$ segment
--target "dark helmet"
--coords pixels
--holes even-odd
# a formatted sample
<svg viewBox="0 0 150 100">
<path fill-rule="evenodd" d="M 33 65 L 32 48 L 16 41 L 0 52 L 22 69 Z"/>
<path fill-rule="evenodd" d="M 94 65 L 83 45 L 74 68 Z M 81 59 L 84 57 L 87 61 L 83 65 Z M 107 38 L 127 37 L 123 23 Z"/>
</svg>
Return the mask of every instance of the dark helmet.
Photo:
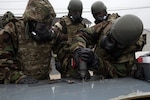
<svg viewBox="0 0 150 100">
<path fill-rule="evenodd" d="M 13 13 L 9 11 L 7 11 L 2 17 L 1 22 L 3 27 L 8 23 L 11 21 L 15 20 L 16 19 Z"/>
<path fill-rule="evenodd" d="M 30 21 L 34 20 L 32 21 L 42 22 L 46 22 L 51 24 L 56 15 L 52 6 L 48 0 L 29 0 L 28 4 L 27 5 L 26 9 L 23 15 L 24 22 L 25 21 Z"/>
<path fill-rule="evenodd" d="M 143 31 L 143 24 L 141 20 L 136 16 L 134 15 L 129 14 L 125 15 L 117 19 L 112 26 L 111 30 L 112 36 L 115 40 L 121 44 L 125 45 L 131 43 L 135 43 L 138 39 L 142 33 Z"/>
<path fill-rule="evenodd" d="M 100 1 L 97 1 L 93 3 L 91 7 L 91 11 L 93 16 L 95 17 L 95 14 L 99 12 L 105 11 L 107 14 L 106 10 L 107 8 L 104 3 Z"/>
<path fill-rule="evenodd" d="M 91 11 L 94 18 L 95 18 L 95 22 L 96 24 L 101 22 L 106 19 L 107 12 L 106 9 L 107 9 L 103 2 L 99 1 L 97 1 L 93 3 L 91 7 Z"/>
<path fill-rule="evenodd" d="M 82 2 L 79 0 L 70 0 L 68 7 L 68 10 L 71 11 L 77 11 L 82 12 L 83 8 Z"/>
<path fill-rule="evenodd" d="M 69 3 L 68 8 L 69 12 L 68 15 L 71 20 L 74 24 L 80 23 L 83 19 L 82 16 L 82 12 L 83 6 L 81 1 L 79 0 L 71 0 Z"/>
</svg>

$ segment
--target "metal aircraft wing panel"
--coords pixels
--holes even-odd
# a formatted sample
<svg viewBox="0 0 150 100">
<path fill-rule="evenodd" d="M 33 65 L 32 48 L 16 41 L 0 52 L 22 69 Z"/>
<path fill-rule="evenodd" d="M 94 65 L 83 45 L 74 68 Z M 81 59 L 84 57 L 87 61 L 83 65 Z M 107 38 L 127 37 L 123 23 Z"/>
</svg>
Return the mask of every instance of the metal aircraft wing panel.
<svg viewBox="0 0 150 100">
<path fill-rule="evenodd" d="M 17 85 L 13 84 L 7 85 L 0 85 L 0 100 L 108 100 L 115 97 L 122 95 L 126 95 L 131 93 L 142 92 L 149 92 L 150 90 L 150 83 L 146 81 L 138 80 L 131 78 L 120 78 L 118 79 L 108 79 L 95 81 L 91 81 L 82 83 L 83 82 L 76 82 L 72 84 L 69 84 L 65 82 L 55 83 L 56 84 L 51 84 L 45 83 L 47 84 L 21 85 Z"/>
</svg>

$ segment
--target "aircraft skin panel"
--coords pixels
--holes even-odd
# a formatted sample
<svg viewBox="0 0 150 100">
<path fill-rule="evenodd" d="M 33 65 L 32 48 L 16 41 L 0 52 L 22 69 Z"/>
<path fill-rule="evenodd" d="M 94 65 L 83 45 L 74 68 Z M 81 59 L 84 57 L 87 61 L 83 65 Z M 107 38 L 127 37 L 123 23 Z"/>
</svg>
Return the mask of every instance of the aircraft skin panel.
<svg viewBox="0 0 150 100">
<path fill-rule="evenodd" d="M 111 79 L 99 80 L 95 81 L 83 82 L 83 83 L 78 81 L 72 84 L 68 84 L 67 82 L 60 82 L 51 84 L 47 83 L 36 84 L 32 85 L 18 85 L 14 84 L 6 85 L 0 85 L 0 100 L 109 100 L 109 99 L 117 97 L 121 95 L 127 95 L 133 93 L 138 93 L 149 92 L 150 90 L 150 83 L 146 81 L 139 80 L 131 78 L 120 78 L 118 79 Z"/>
</svg>

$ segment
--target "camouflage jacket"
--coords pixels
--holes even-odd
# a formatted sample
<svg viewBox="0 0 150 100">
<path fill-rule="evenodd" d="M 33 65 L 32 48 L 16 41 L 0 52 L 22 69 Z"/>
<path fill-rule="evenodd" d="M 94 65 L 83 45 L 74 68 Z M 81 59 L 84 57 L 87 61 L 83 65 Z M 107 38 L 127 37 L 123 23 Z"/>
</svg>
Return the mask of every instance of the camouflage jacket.
<svg viewBox="0 0 150 100">
<path fill-rule="evenodd" d="M 4 44 L 0 47 L 4 47 L 2 48 L 1 49 L 1 54 L 4 54 L 7 58 L 8 56 L 3 53 L 8 53 L 11 57 L 11 55 L 16 56 L 15 52 L 16 53 L 20 53 L 18 54 L 20 55 L 24 65 L 24 70 L 27 75 L 33 76 L 38 79 L 42 79 L 44 77 L 48 77 L 49 73 L 50 66 L 51 48 L 51 42 L 38 42 L 33 40 L 30 35 L 28 28 L 28 24 L 24 23 L 25 22 L 21 19 L 18 20 L 18 21 L 14 23 L 10 23 L 6 26 L 5 27 L 1 32 L 1 34 L 3 34 L 1 37 L 5 38 L 0 40 L 3 40 L 1 44 Z M 9 46 L 5 46 L 5 44 L 7 45 Z M 8 38 L 9 39 L 4 39 L 6 38 Z M 6 41 L 9 40 L 8 42 Z M 2 61 L 4 61 L 3 59 Z M 19 67 L 21 67 L 20 65 Z M 11 36 L 13 37 L 10 37 Z M 11 42 L 12 41 L 14 42 Z M 6 44 L 7 43 L 9 44 Z"/>
<path fill-rule="evenodd" d="M 28 29 L 28 24 L 24 23 L 23 20 L 20 20 L 20 21 L 16 23 L 16 24 L 18 28 L 19 38 L 19 51 L 22 57 L 22 59 L 25 65 L 25 74 L 33 76 L 37 79 L 44 79 L 42 78 L 47 77 L 49 76 L 51 55 L 51 45 L 52 45 L 50 41 L 48 42 L 38 42 L 31 38 L 31 36 Z"/>
<path fill-rule="evenodd" d="M 51 45 L 52 45 L 50 40 L 46 42 L 42 42 L 34 41 L 34 39 L 32 39 L 31 34 L 29 31 L 32 26 L 28 25 L 29 21 L 33 21 L 42 22 L 48 23 L 48 26 L 52 27 L 51 26 L 52 22 L 56 15 L 55 11 L 54 11 L 53 7 L 49 1 L 47 0 L 29 0 L 29 1 L 27 5 L 26 9 L 23 15 L 23 20 L 21 20 L 15 25 L 18 27 L 19 39 L 19 52 L 20 52 L 25 65 L 25 74 L 30 75 L 36 78 L 37 79 L 46 79 L 49 77 L 49 73 L 51 69 L 50 67 L 51 55 Z"/>
<path fill-rule="evenodd" d="M 51 27 L 51 24 L 56 15 L 52 6 L 49 2 L 48 0 L 29 0 L 24 15 L 27 15 L 26 16 L 20 19 L 14 20 L 16 21 L 9 22 L 6 25 L 0 32 L 0 36 L 1 40 L 0 39 L 1 44 L 0 49 L 0 77 L 1 79 L 0 80 L 6 78 L 10 78 L 9 75 L 12 76 L 12 72 L 19 71 L 23 71 L 24 69 L 24 73 L 27 75 L 32 76 L 37 79 L 47 79 L 49 76 L 49 71 L 51 70 L 50 66 L 51 54 L 51 42 L 40 42 L 34 41 L 31 37 L 31 33 L 30 35 L 28 21 L 35 20 L 41 22 L 49 22 L 49 23 Z"/>
</svg>

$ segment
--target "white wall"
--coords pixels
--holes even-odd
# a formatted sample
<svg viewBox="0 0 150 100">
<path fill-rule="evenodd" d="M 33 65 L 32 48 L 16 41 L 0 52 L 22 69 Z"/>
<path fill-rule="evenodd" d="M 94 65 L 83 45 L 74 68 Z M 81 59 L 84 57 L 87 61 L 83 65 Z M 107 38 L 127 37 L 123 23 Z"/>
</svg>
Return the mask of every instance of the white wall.
<svg viewBox="0 0 150 100">
<path fill-rule="evenodd" d="M 108 12 L 111 13 L 119 13 L 119 15 L 129 14 L 133 14 L 138 16 L 139 17 L 140 17 L 144 24 L 144 28 L 148 28 L 150 29 L 149 19 L 150 17 L 150 0 L 100 0 L 104 2 L 108 9 Z M 26 5 L 28 1 L 29 0 L 0 0 L 0 15 L 1 15 L 7 11 L 9 10 L 13 12 L 14 12 L 15 15 L 22 15 L 25 9 Z M 49 0 L 53 6 L 57 14 L 57 18 L 58 17 L 62 16 L 68 13 L 67 8 L 69 1 L 70 0 Z M 94 19 L 90 12 L 91 10 L 90 11 L 91 4 L 98 0 L 81 0 L 83 3 L 84 10 L 83 11 L 83 17 L 89 18 L 88 19 L 92 22 L 94 22 Z"/>
</svg>

